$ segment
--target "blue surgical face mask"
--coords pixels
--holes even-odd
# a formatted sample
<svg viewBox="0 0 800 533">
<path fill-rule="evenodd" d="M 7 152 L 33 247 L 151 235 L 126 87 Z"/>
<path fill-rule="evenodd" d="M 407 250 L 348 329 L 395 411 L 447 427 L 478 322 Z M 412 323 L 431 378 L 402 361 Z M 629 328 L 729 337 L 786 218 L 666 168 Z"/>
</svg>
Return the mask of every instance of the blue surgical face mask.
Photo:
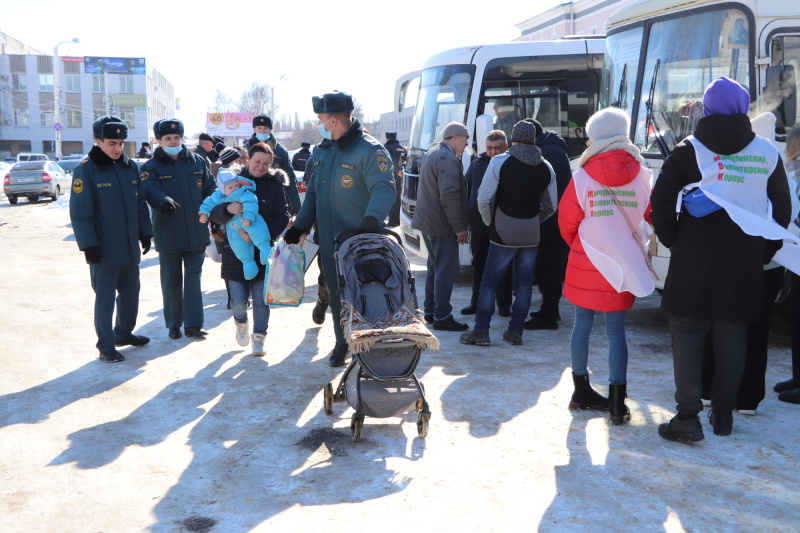
<svg viewBox="0 0 800 533">
<path fill-rule="evenodd" d="M 262 141 L 267 141 L 271 136 L 271 134 L 267 133 L 257 133 L 255 134 L 258 140 L 264 142 Z"/>
<path fill-rule="evenodd" d="M 182 151 L 182 146 L 180 144 L 179 146 L 173 147 L 162 147 L 162 150 L 169 155 L 173 156 L 178 154 Z"/>
<path fill-rule="evenodd" d="M 332 131 L 333 130 L 329 131 L 325 129 L 325 124 L 330 121 L 333 117 L 332 117 L 323 123 L 318 125 L 319 134 L 323 139 L 330 140 L 332 139 Z"/>
</svg>

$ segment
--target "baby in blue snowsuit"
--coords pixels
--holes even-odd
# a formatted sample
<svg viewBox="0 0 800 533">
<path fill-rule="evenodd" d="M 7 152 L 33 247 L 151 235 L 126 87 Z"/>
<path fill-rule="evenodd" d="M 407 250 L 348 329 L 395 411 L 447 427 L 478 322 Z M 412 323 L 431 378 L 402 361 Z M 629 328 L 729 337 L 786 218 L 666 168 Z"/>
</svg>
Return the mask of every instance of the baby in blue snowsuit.
<svg viewBox="0 0 800 533">
<path fill-rule="evenodd" d="M 240 176 L 230 169 L 220 169 L 216 178 L 218 189 L 211 195 L 204 200 L 199 209 L 200 223 L 206 224 L 213 208 L 222 203 L 229 202 L 240 202 L 243 206 L 243 214 L 234 216 L 225 226 L 229 244 L 236 257 L 242 262 L 245 279 L 253 279 L 258 273 L 259 269 L 254 259 L 254 245 L 260 250 L 261 263 L 266 265 L 271 249 L 270 243 L 271 237 L 267 224 L 258 212 L 258 200 L 255 194 L 255 184 L 250 180 Z M 251 242 L 245 242 L 239 233 L 238 229 L 244 229 L 250 237 Z"/>
</svg>

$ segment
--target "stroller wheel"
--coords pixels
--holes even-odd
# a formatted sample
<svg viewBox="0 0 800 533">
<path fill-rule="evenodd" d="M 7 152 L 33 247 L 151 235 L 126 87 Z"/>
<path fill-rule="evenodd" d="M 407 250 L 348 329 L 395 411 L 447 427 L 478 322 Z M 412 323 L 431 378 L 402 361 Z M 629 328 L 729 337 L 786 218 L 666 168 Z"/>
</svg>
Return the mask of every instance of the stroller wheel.
<svg viewBox="0 0 800 533">
<path fill-rule="evenodd" d="M 417 411 L 421 411 L 423 407 L 423 398 L 421 397 L 419 398 L 418 398 L 415 404 L 415 410 Z"/>
<path fill-rule="evenodd" d="M 365 418 L 363 414 L 353 413 L 351 420 L 351 426 L 352 438 L 354 442 L 359 442 L 362 437 L 362 431 L 364 419 Z"/>
<path fill-rule="evenodd" d="M 418 414 L 417 421 L 418 436 L 423 439 L 427 437 L 428 432 L 431 413 L 429 412 L 420 411 Z"/>
<path fill-rule="evenodd" d="M 333 413 L 333 406 L 334 400 L 332 383 L 329 382 L 324 388 L 323 391 L 324 399 L 323 397 L 324 404 L 324 408 L 325 414 L 330 415 Z"/>
</svg>

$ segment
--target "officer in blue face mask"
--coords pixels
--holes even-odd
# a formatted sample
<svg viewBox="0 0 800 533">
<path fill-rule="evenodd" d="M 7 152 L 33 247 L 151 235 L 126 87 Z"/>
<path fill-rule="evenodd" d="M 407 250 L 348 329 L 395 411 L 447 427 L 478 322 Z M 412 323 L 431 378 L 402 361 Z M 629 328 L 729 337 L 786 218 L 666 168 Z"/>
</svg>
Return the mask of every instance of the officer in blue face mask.
<svg viewBox="0 0 800 533">
<path fill-rule="evenodd" d="M 198 210 L 203 200 L 214 192 L 216 184 L 204 159 L 191 151 L 182 142 L 185 127 L 178 119 L 167 119 L 155 122 L 154 133 L 159 145 L 154 152 L 154 157 L 143 165 L 140 178 L 147 200 L 153 211 L 153 224 L 156 248 L 159 254 L 161 281 L 165 322 L 171 339 L 181 338 L 181 324 L 187 337 L 203 338 L 207 333 L 202 328 L 204 319 L 201 287 L 200 280 L 205 251 L 210 241 L 208 227 L 198 222 Z"/>
<path fill-rule="evenodd" d="M 272 133 L 272 119 L 266 115 L 256 115 L 253 120 L 253 125 L 254 133 L 245 143 L 246 149 L 259 142 L 265 142 L 271 147 L 274 153 L 274 159 L 273 166 L 280 168 L 289 176 L 289 184 L 285 188 L 285 193 L 291 216 L 294 215 L 300 210 L 301 203 L 298 189 L 296 183 L 296 177 L 287 151 L 285 147 L 277 141 Z"/>
<path fill-rule="evenodd" d="M 318 241 L 323 270 L 329 292 L 336 344 L 329 356 L 329 364 L 334 367 L 343 365 L 347 354 L 347 345 L 339 318 L 341 310 L 333 252 L 333 240 L 339 232 L 356 228 L 369 232 L 381 227 L 395 201 L 396 194 L 390 155 L 378 141 L 365 132 L 361 122 L 351 114 L 354 108 L 353 99 L 349 94 L 335 91 L 312 99 L 314 113 L 318 115 L 319 131 L 324 140 L 315 148 L 313 155 L 313 176 L 310 180 L 304 203 L 293 225 L 285 232 L 284 239 L 287 243 L 300 243 L 316 221 L 318 229 Z"/>
</svg>

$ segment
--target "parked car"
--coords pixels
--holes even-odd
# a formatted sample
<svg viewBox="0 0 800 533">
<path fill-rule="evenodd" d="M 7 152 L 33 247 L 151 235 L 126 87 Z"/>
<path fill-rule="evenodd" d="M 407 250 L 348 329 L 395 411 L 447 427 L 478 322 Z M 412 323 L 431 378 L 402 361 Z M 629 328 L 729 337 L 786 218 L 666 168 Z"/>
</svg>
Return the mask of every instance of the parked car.
<svg viewBox="0 0 800 533">
<path fill-rule="evenodd" d="M 2 162 L 10 163 L 14 163 L 17 161 L 15 157 L 4 157 L 2 160 Z"/>
<path fill-rule="evenodd" d="M 83 161 L 82 157 L 81 159 L 66 159 L 57 161 L 58 166 L 62 168 L 65 173 L 71 175 L 76 167 Z"/>
<path fill-rule="evenodd" d="M 11 204 L 17 204 L 18 198 L 25 195 L 31 202 L 36 202 L 41 196 L 47 196 L 54 201 L 71 186 L 71 179 L 56 162 L 48 161 L 22 161 L 14 164 L 8 171 L 4 179 L 3 189 L 6 196 Z"/>
<path fill-rule="evenodd" d="M 18 153 L 16 160 L 17 162 L 28 161 L 48 161 L 49 159 L 47 155 L 42 153 Z"/>
</svg>

